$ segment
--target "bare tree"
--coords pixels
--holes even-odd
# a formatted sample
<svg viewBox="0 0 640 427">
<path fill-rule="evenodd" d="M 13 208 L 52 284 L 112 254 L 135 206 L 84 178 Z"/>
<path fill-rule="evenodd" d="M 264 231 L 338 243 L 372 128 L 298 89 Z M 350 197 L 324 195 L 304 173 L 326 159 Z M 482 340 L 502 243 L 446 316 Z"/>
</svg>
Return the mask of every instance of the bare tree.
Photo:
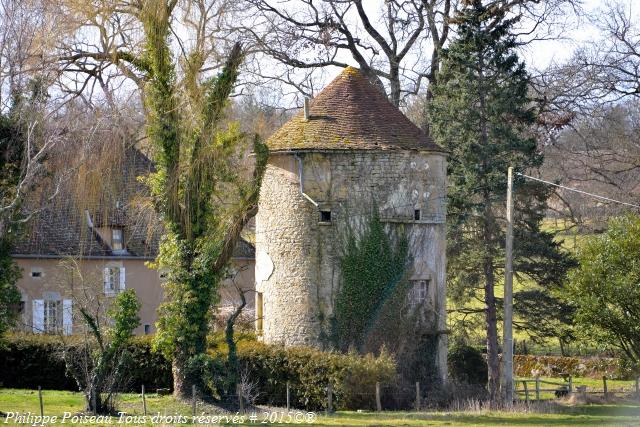
<svg viewBox="0 0 640 427">
<path fill-rule="evenodd" d="M 635 184 L 640 163 L 637 135 L 638 124 L 637 105 L 640 94 L 640 31 L 631 10 L 631 2 L 619 0 L 609 3 L 588 18 L 600 31 L 600 36 L 579 49 L 567 63 L 552 66 L 538 76 L 533 87 L 541 112 L 539 123 L 547 131 L 543 146 L 547 161 L 543 171 L 544 177 L 588 191 L 615 197 L 630 202 L 638 199 L 638 189 Z M 570 214 L 573 225 L 587 226 L 582 218 L 614 214 L 621 209 L 610 204 L 594 207 L 594 201 L 565 191 L 556 191 L 556 201 L 551 205 L 561 215 Z"/>
<path fill-rule="evenodd" d="M 266 54 L 287 67 L 279 76 L 263 70 L 257 62 L 255 71 L 258 75 L 293 84 L 303 93 L 311 96 L 313 87 L 296 82 L 291 69 L 312 70 L 328 66 L 347 67 L 346 58 L 351 57 L 370 80 L 384 90 L 383 80 L 388 84 L 390 101 L 397 106 L 405 95 L 419 91 L 421 81 L 426 75 L 428 67 L 420 56 L 425 34 L 425 6 L 433 9 L 434 1 L 405 0 L 401 1 L 386 1 L 377 11 L 361 0 L 302 0 L 279 2 L 268 0 L 247 0 L 251 14 L 245 18 L 242 30 L 255 45 L 255 49 Z M 432 9 L 430 16 L 435 24 L 437 17 Z"/>
<path fill-rule="evenodd" d="M 397 106 L 401 105 L 406 97 L 417 94 L 426 88 L 427 103 L 431 98 L 431 88 L 437 81 L 442 50 L 455 30 L 455 14 L 462 2 L 455 0 L 413 0 L 374 2 L 365 2 L 361 0 L 289 0 L 281 2 L 270 0 L 245 0 L 250 7 L 239 25 L 258 54 L 252 64 L 254 72 L 261 78 L 292 86 L 298 92 L 308 96 L 313 95 L 317 70 L 332 66 L 345 68 L 351 59 L 368 75 L 372 82 L 386 88 L 390 101 Z M 517 32 L 523 46 L 535 40 L 558 37 L 562 30 L 568 9 L 576 11 L 580 0 L 495 0 L 488 3 L 514 17 L 521 18 Z M 273 58 L 280 67 L 265 61 L 263 54 Z"/>
<path fill-rule="evenodd" d="M 91 270 L 75 259 L 70 258 L 61 264 L 66 274 L 59 285 L 69 290 L 73 298 L 72 310 L 83 326 L 81 333 L 83 339 L 79 346 L 64 345 L 63 358 L 67 368 L 84 394 L 88 411 L 95 413 L 114 413 L 117 393 L 124 388 L 128 379 L 125 370 L 130 356 L 125 348 L 139 322 L 138 312 L 141 306 L 133 290 L 129 289 L 120 293 L 114 298 L 105 298 L 100 269 Z"/>
</svg>

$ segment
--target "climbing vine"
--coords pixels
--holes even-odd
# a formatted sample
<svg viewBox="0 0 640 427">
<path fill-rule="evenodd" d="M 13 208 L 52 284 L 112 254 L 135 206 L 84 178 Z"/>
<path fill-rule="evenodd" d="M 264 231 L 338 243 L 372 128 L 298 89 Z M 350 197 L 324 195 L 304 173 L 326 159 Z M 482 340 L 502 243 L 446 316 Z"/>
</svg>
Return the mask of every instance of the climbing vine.
<svg viewBox="0 0 640 427">
<path fill-rule="evenodd" d="M 341 277 L 341 285 L 336 295 L 333 315 L 329 319 L 329 337 L 334 347 L 342 351 L 356 350 L 361 353 L 379 354 L 388 350 L 397 362 L 398 387 L 412 387 L 416 380 L 422 382 L 425 394 L 439 386 L 439 376 L 437 368 L 438 341 L 439 337 L 434 324 L 430 323 L 429 308 L 426 302 L 417 302 L 411 293 L 410 266 L 412 262 L 408 239 L 402 227 L 385 227 L 374 208 L 373 213 L 358 227 L 346 227 L 343 238 L 343 249 L 339 262 Z"/>
<path fill-rule="evenodd" d="M 401 309 L 406 300 L 408 286 L 406 276 L 409 261 L 408 240 L 402 233 L 391 234 L 386 231 L 377 213 L 372 213 L 361 227 L 347 227 L 344 237 L 344 248 L 340 258 L 341 285 L 335 299 L 335 309 L 331 321 L 332 339 L 335 346 L 344 351 L 352 348 L 362 352 L 375 342 L 379 342 L 383 331 L 381 324 L 385 318 Z"/>
</svg>

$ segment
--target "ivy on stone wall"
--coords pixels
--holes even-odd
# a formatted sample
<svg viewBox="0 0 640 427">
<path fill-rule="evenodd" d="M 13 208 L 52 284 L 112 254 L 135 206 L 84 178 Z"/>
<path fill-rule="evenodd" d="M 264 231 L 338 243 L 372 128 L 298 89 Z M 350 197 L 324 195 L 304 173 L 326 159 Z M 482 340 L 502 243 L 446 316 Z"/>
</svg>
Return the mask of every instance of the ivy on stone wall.
<svg viewBox="0 0 640 427">
<path fill-rule="evenodd" d="M 376 208 L 373 213 L 359 226 L 347 226 L 342 235 L 343 248 L 339 261 L 341 276 L 341 284 L 335 296 L 334 313 L 329 319 L 329 333 L 326 338 L 334 348 L 343 351 L 355 350 L 362 354 L 371 353 L 377 354 L 388 350 L 395 359 L 397 368 L 397 387 L 413 388 L 416 381 L 420 381 L 426 394 L 436 389 L 440 384 L 437 367 L 438 335 L 430 315 L 432 310 L 426 301 L 419 302 L 412 299 L 410 276 L 411 257 L 408 238 L 401 226 L 387 227 L 380 219 Z"/>
<path fill-rule="evenodd" d="M 409 261 L 408 240 L 402 233 L 388 234 L 376 211 L 360 227 L 347 227 L 343 237 L 344 246 L 339 263 L 342 279 L 340 288 L 335 298 L 335 307 L 331 324 L 331 339 L 335 347 L 343 351 L 354 349 L 362 352 L 369 348 L 368 343 L 374 335 L 380 335 L 380 320 L 406 302 L 407 287 L 406 274 Z"/>
</svg>

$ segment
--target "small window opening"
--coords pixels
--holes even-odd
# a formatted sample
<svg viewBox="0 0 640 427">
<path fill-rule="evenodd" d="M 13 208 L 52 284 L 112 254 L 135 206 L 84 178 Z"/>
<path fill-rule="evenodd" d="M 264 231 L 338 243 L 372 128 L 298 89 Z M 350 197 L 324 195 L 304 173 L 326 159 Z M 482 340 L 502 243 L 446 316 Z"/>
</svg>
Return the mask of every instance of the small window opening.
<svg viewBox="0 0 640 427">
<path fill-rule="evenodd" d="M 41 278 L 42 276 L 42 271 L 32 271 L 31 273 L 31 277 L 36 278 Z"/>
<path fill-rule="evenodd" d="M 331 211 L 323 210 L 321 210 L 320 213 L 320 222 L 325 223 L 331 223 L 332 219 Z"/>
<path fill-rule="evenodd" d="M 424 304 L 426 302 L 428 293 L 429 285 L 430 280 L 413 280 L 409 282 L 411 286 L 409 296 L 410 294 L 410 303 L 412 306 L 416 306 Z"/>
<path fill-rule="evenodd" d="M 414 220 L 418 221 L 421 220 L 421 211 L 420 209 L 416 209 L 415 211 L 414 209 Z"/>
<path fill-rule="evenodd" d="M 148 324 L 144 324 L 144 333 L 145 335 L 149 335 L 150 333 L 150 325 Z"/>
</svg>

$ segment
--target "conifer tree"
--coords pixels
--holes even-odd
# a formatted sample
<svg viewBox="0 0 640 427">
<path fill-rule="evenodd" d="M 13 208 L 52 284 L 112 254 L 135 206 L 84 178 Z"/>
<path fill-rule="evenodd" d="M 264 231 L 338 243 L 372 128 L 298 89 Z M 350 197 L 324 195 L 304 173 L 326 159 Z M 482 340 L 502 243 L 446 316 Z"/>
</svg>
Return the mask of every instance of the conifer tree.
<svg viewBox="0 0 640 427">
<path fill-rule="evenodd" d="M 499 386 L 498 300 L 494 290 L 501 282 L 504 273 L 505 207 L 507 182 L 506 173 L 509 165 L 519 172 L 539 167 L 543 160 L 530 130 L 535 120 L 535 113 L 528 95 L 529 77 L 524 65 L 515 52 L 516 40 L 511 31 L 517 18 L 507 18 L 503 11 L 482 0 L 463 0 L 461 10 L 455 19 L 459 35 L 444 52 L 439 84 L 434 89 L 434 97 L 429 113 L 432 134 L 439 144 L 450 151 L 448 177 L 450 184 L 448 196 L 448 277 L 451 296 L 458 305 L 482 296 L 486 336 L 489 392 L 492 402 L 497 401 Z M 553 240 L 553 235 L 540 229 L 550 191 L 544 186 L 518 178 L 515 183 L 514 269 L 517 277 L 527 283 L 547 289 L 559 286 L 571 261 Z"/>
</svg>

